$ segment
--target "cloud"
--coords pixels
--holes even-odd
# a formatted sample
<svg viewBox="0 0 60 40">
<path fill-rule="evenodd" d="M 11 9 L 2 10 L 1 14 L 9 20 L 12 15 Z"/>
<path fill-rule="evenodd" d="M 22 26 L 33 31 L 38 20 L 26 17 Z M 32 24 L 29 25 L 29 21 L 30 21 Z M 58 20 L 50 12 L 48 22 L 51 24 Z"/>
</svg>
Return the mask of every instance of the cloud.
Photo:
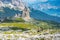
<svg viewBox="0 0 60 40">
<path fill-rule="evenodd" d="M 46 4 L 40 4 L 38 5 L 42 11 L 43 10 L 54 9 L 58 9 L 60 7 L 53 5 L 52 5 L 48 3 Z"/>
<path fill-rule="evenodd" d="M 47 2 L 49 0 L 24 0 L 22 1 L 30 4 L 35 4 L 37 2 Z"/>
<path fill-rule="evenodd" d="M 52 9 L 56 9 L 60 8 L 60 7 L 53 5 L 52 5 L 48 3 L 46 4 L 40 4 L 32 5 L 33 8 L 39 10 L 47 10 Z"/>
<path fill-rule="evenodd" d="M 60 17 L 60 14 L 54 13 L 49 15 L 56 16 Z"/>
<path fill-rule="evenodd" d="M 18 1 L 14 1 L 15 6 L 16 5 L 19 5 L 19 2 Z"/>
<path fill-rule="evenodd" d="M 23 2 L 32 3 L 36 2 L 38 0 L 23 0 Z"/>
<path fill-rule="evenodd" d="M 58 14 L 56 13 L 52 13 L 54 14 L 49 14 L 53 16 L 58 16 Z"/>
<path fill-rule="evenodd" d="M 49 0 L 37 0 L 40 2 L 47 2 Z"/>
</svg>

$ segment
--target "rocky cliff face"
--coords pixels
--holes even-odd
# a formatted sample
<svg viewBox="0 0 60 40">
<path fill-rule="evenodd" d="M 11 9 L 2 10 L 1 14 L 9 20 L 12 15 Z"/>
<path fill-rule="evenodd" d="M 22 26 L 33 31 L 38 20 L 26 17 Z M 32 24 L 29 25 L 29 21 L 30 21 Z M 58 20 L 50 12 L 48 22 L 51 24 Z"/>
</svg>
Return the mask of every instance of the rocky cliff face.
<svg viewBox="0 0 60 40">
<path fill-rule="evenodd" d="M 0 7 L 4 6 L 3 5 L 2 1 L 0 1 Z"/>
<path fill-rule="evenodd" d="M 21 0 L 16 1 L 18 0 L 12 0 L 12 4 L 13 4 L 18 7 L 22 12 L 23 10 L 22 14 L 22 18 L 26 21 L 30 20 L 30 13 L 28 12 L 30 12 L 28 7 L 26 7 L 26 4 Z M 13 1 L 14 1 L 14 2 L 13 3 Z"/>
<path fill-rule="evenodd" d="M 26 5 L 22 0 L 11 0 L 11 3 L 5 3 L 1 1 L 0 0 L 0 5 L 4 7 L 14 8 L 15 10 L 16 8 L 19 9 L 21 12 L 22 10 L 22 18 L 27 21 L 30 20 L 30 12 L 29 14 L 30 11 L 28 7 Z M 7 5 L 8 6 L 6 6 L 6 5 Z"/>
</svg>

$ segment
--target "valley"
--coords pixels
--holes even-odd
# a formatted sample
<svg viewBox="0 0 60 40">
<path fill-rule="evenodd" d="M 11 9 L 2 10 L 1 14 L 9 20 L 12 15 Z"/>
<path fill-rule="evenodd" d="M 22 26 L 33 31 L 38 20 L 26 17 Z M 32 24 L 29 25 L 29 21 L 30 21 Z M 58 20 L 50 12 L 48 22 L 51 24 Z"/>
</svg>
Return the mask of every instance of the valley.
<svg viewBox="0 0 60 40">
<path fill-rule="evenodd" d="M 6 1 L 1 0 L 0 3 L 0 40 L 60 40 L 60 17 L 56 16 L 49 15 L 46 13 L 42 11 L 35 9 L 35 7 L 33 8 L 34 7 L 30 7 L 21 0 L 12 0 L 9 2 L 5 0 Z M 54 7 L 55 7 L 55 6 L 54 5 Z M 41 9 L 42 9 L 42 8 L 41 7 Z"/>
</svg>

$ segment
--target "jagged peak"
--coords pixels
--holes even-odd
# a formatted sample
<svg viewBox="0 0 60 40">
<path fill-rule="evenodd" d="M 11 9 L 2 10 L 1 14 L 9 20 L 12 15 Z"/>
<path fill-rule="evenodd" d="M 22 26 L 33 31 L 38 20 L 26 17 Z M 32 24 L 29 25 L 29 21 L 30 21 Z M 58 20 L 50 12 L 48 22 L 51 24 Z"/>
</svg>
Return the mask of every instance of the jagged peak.
<svg viewBox="0 0 60 40">
<path fill-rule="evenodd" d="M 7 4 L 8 3 L 4 3 L 1 1 L 1 6 L 3 4 L 3 7 L 7 7 L 11 8 L 18 9 L 21 11 L 24 11 L 22 13 L 22 17 L 25 21 L 29 21 L 31 19 L 30 16 L 30 12 L 29 14 L 30 10 L 29 7 L 27 7 L 25 3 L 21 0 L 16 1 L 18 0 L 12 0 L 12 2 Z M 15 4 L 16 4 L 16 5 L 15 6 Z"/>
</svg>

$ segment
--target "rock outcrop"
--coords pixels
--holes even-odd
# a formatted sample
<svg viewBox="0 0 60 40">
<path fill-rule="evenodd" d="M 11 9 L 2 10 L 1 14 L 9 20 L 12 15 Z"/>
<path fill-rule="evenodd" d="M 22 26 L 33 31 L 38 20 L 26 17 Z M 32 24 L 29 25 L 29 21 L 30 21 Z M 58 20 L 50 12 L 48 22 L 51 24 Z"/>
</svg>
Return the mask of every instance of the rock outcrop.
<svg viewBox="0 0 60 40">
<path fill-rule="evenodd" d="M 5 4 L 4 2 L 0 1 L 0 5 L 4 7 L 7 5 L 7 7 L 11 8 L 12 10 L 12 8 L 16 9 L 16 8 L 20 10 L 21 11 L 22 11 L 21 17 L 26 21 L 29 21 L 31 19 L 30 16 L 30 12 L 29 7 L 27 7 L 25 3 L 24 4 L 23 0 L 11 0 L 11 3 Z M 20 16 L 16 15 L 14 15 L 18 17 Z M 19 14 L 20 14 L 20 13 L 19 12 Z"/>
<path fill-rule="evenodd" d="M 21 0 L 16 1 L 18 0 L 12 0 L 12 4 L 13 4 L 18 7 L 22 12 L 23 10 L 22 14 L 22 18 L 26 21 L 29 21 L 30 19 L 30 11 L 28 7 L 27 8 L 26 4 Z M 13 3 L 13 1 L 14 1 L 14 2 Z"/>
<path fill-rule="evenodd" d="M 2 1 L 0 1 L 0 7 L 4 6 L 3 5 Z"/>
</svg>

